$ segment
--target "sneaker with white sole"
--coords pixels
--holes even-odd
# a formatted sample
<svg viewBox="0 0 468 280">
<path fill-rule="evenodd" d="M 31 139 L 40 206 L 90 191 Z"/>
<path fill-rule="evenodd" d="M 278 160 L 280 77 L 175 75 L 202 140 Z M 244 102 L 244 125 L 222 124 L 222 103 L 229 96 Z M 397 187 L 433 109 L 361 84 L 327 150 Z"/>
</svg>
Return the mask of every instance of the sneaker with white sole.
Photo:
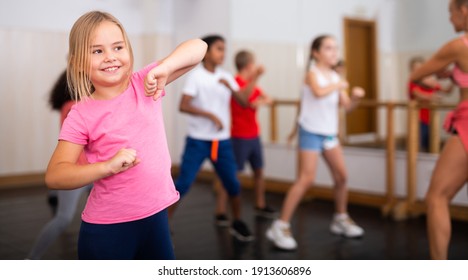
<svg viewBox="0 0 468 280">
<path fill-rule="evenodd" d="M 284 222 L 280 220 L 275 220 L 269 228 L 266 233 L 266 237 L 277 247 L 284 250 L 295 250 L 297 247 L 297 243 L 293 237 L 291 232 L 289 223 Z"/>
<path fill-rule="evenodd" d="M 343 218 L 339 218 L 335 217 L 332 222 L 330 226 L 330 230 L 333 234 L 340 235 L 344 236 L 348 238 L 355 238 L 362 237 L 364 234 L 364 229 L 359 226 L 348 216 L 347 216 Z"/>
</svg>

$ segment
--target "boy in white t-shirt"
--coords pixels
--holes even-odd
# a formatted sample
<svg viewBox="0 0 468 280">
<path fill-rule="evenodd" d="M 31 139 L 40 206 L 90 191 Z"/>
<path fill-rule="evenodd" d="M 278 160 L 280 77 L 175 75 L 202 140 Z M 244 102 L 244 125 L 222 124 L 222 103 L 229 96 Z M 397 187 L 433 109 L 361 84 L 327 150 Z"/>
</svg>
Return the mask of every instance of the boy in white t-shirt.
<svg viewBox="0 0 468 280">
<path fill-rule="evenodd" d="M 208 44 L 208 50 L 201 64 L 191 72 L 186 81 L 180 106 L 180 111 L 188 114 L 188 134 L 182 160 L 181 168 L 179 176 L 175 183 L 177 189 L 182 197 L 187 193 L 194 180 L 204 160 L 209 158 L 218 176 L 221 180 L 230 198 L 233 220 L 230 232 L 241 241 L 252 241 L 253 237 L 245 223 L 241 221 L 240 184 L 236 174 L 237 168 L 230 138 L 230 104 L 232 95 L 242 106 L 247 106 L 249 96 L 256 82 L 256 78 L 242 91 L 232 75 L 218 66 L 224 62 L 225 42 L 222 36 L 212 35 L 202 39 Z M 229 225 L 227 218 L 223 217 L 225 224 Z M 175 211 L 173 206 L 170 216 Z M 217 221 L 222 217 L 216 217 Z"/>
</svg>

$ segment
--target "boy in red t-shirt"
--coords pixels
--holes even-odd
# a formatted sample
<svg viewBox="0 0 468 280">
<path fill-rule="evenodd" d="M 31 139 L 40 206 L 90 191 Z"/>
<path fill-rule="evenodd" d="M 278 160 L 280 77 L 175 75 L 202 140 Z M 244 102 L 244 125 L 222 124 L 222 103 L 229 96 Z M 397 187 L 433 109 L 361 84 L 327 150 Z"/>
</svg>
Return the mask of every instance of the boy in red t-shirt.
<svg viewBox="0 0 468 280">
<path fill-rule="evenodd" d="M 437 102 L 440 100 L 441 96 L 435 93 L 440 92 L 450 93 L 452 89 L 452 85 L 446 88 L 442 88 L 441 86 L 435 78 L 430 77 L 425 79 L 421 82 L 417 83 L 410 81 L 408 84 L 408 92 L 410 100 L 416 100 L 422 105 L 427 105 L 431 103 Z M 426 108 L 421 108 L 419 113 L 420 123 L 420 146 L 421 150 L 425 151 L 429 151 L 429 142 L 430 132 L 429 128 L 430 114 L 430 110 Z M 413 57 L 410 62 L 410 72 L 412 72 L 419 67 L 424 63 L 424 59 L 421 57 Z"/>
<path fill-rule="evenodd" d="M 259 127 L 256 114 L 258 107 L 264 105 L 271 105 L 274 101 L 257 86 L 255 86 L 249 98 L 249 104 L 246 108 L 241 105 L 233 98 L 231 98 L 231 139 L 236 159 L 237 167 L 239 172 L 243 170 L 246 161 L 248 161 L 252 169 L 255 183 L 255 209 L 258 216 L 269 218 L 276 218 L 277 212 L 267 205 L 265 199 L 265 188 L 263 170 L 263 158 Z M 260 65 L 256 65 L 254 56 L 251 52 L 243 50 L 237 53 L 235 57 L 235 62 L 238 73 L 235 78 L 241 89 L 244 88 L 253 77 L 259 76 L 264 72 L 264 68 Z M 222 188 L 218 188 L 217 211 L 217 217 L 222 217 L 226 202 L 226 194 Z M 222 223 L 217 224 L 222 225 Z"/>
</svg>

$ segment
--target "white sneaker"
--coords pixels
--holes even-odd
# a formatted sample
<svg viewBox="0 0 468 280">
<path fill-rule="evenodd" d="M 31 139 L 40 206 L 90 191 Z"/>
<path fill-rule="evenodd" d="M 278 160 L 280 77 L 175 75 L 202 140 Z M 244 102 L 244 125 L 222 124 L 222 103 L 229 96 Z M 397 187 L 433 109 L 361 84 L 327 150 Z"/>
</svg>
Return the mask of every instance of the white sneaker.
<svg viewBox="0 0 468 280">
<path fill-rule="evenodd" d="M 340 235 L 342 235 L 349 238 L 355 238 L 360 237 L 364 235 L 364 231 L 363 228 L 359 227 L 350 217 L 346 216 L 345 218 L 339 218 L 335 217 L 332 222 L 330 226 L 330 231 L 335 234 Z"/>
<path fill-rule="evenodd" d="M 269 228 L 266 233 L 266 237 L 277 247 L 284 250 L 294 250 L 297 248 L 297 244 L 295 240 L 292 236 L 289 224 L 279 220 L 275 220 Z"/>
</svg>

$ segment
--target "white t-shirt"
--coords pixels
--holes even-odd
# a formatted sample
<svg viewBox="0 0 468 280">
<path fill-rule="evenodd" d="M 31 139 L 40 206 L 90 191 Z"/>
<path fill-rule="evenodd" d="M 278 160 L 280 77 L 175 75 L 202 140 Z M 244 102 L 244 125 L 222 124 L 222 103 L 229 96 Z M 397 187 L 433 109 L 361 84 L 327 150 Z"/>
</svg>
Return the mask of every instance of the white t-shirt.
<svg viewBox="0 0 468 280">
<path fill-rule="evenodd" d="M 189 73 L 183 89 L 183 94 L 188 95 L 193 97 L 192 102 L 193 106 L 205 111 L 210 112 L 219 118 L 223 125 L 222 130 L 218 130 L 213 121 L 205 117 L 188 114 L 188 136 L 195 139 L 202 140 L 225 140 L 230 138 L 230 111 L 231 91 L 223 84 L 219 82 L 222 79 L 226 80 L 230 86 L 235 91 L 239 91 L 239 87 L 232 74 L 218 67 L 216 68 L 214 73 L 207 71 L 201 63 Z"/>
<path fill-rule="evenodd" d="M 306 131 L 321 135 L 337 135 L 338 131 L 338 119 L 339 97 L 339 91 L 337 90 L 323 97 L 316 97 L 313 93 L 308 85 L 304 85 L 302 93 L 300 113 L 298 122 Z M 313 65 L 310 70 L 310 71 L 314 72 L 315 76 L 320 87 L 325 87 L 333 83 L 339 82 L 340 78 L 336 72 L 333 72 L 330 80 L 322 74 L 318 68 Z"/>
</svg>

